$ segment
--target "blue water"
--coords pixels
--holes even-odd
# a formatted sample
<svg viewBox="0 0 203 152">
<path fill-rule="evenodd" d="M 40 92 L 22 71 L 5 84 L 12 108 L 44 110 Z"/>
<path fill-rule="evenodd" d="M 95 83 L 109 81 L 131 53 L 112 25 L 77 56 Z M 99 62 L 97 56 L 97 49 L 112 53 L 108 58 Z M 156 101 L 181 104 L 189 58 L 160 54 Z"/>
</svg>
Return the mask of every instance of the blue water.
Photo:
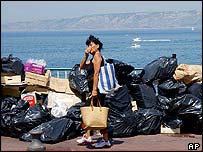
<svg viewBox="0 0 203 152">
<path fill-rule="evenodd" d="M 88 36 L 92 34 L 99 38 L 103 43 L 104 47 L 101 53 L 107 58 L 111 58 L 116 59 L 134 66 L 134 67 L 139 68 L 143 67 L 147 64 L 161 56 L 171 56 L 171 54 L 177 54 L 178 64 L 184 63 L 187 64 L 198 64 L 202 65 L 202 30 L 195 30 L 193 31 L 189 29 L 179 29 L 177 30 L 143 30 L 109 31 L 82 31 L 60 32 L 3 32 L 1 35 L 1 57 L 9 56 L 7 55 L 11 54 L 19 58 L 25 63 L 29 58 L 38 59 L 43 59 L 46 61 L 47 67 L 73 67 L 73 65 L 79 63 L 84 55 L 84 51 L 86 47 L 85 42 Z M 135 48 L 130 47 L 135 43 L 141 47 Z M 142 41 L 135 41 L 132 40 L 138 38 Z"/>
</svg>

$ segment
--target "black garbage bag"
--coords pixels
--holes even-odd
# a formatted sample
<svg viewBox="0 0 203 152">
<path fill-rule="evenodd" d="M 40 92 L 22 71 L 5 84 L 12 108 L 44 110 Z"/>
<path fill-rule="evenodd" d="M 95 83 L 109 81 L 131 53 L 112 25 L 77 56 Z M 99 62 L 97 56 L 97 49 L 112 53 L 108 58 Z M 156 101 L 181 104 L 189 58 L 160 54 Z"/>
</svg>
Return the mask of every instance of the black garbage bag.
<svg viewBox="0 0 203 152">
<path fill-rule="evenodd" d="M 174 129 L 177 128 L 179 128 L 182 124 L 182 118 L 181 120 L 178 116 L 174 115 L 165 115 L 163 118 L 162 125 L 163 123 L 163 126 Z"/>
<path fill-rule="evenodd" d="M 202 83 L 200 84 L 198 83 L 194 83 L 192 84 L 187 87 L 187 91 L 186 91 L 188 94 L 192 94 L 202 100 Z"/>
<path fill-rule="evenodd" d="M 169 79 L 158 84 L 158 94 L 166 97 L 170 97 L 173 98 L 177 96 L 181 95 L 186 92 L 187 87 L 184 83 L 180 81 L 176 81 L 176 80 L 172 78 L 170 79 Z"/>
<path fill-rule="evenodd" d="M 18 102 L 16 98 L 12 97 L 4 97 L 6 98 L 2 98 L 1 103 L 1 114 L 4 113 L 11 111 L 14 107 L 15 108 Z"/>
<path fill-rule="evenodd" d="M 106 62 L 111 63 L 113 63 L 115 68 L 115 74 L 118 81 L 119 86 L 120 85 L 123 85 L 127 83 L 128 79 L 128 74 L 130 74 L 135 68 L 131 65 L 128 64 L 115 59 L 106 59 Z"/>
<path fill-rule="evenodd" d="M 181 115 L 181 120 L 182 118 L 183 124 L 181 126 L 180 131 L 181 129 L 181 133 L 189 133 L 202 135 L 202 126 L 203 128 L 202 121 L 202 114 L 198 115 L 190 114 L 186 114 L 188 115 Z"/>
<path fill-rule="evenodd" d="M 142 79 L 144 83 L 152 82 L 153 81 L 158 79 L 163 80 L 167 80 L 165 79 L 171 78 L 174 73 L 177 66 L 177 59 L 174 54 L 172 57 L 168 57 L 162 56 L 148 64 L 144 67 L 144 69 L 141 74 L 142 75 Z"/>
<path fill-rule="evenodd" d="M 50 121 L 43 123 L 40 125 L 34 128 L 28 132 L 23 134 L 20 138 L 20 140 L 29 141 L 31 141 L 32 138 L 30 132 L 32 131 L 36 131 L 41 130 L 42 132 L 40 139 L 43 143 L 47 143 L 52 144 L 60 142 L 75 137 L 75 134 L 77 134 L 77 132 L 75 129 L 75 124 L 71 119 L 63 117 L 59 117 L 61 118 L 55 118 Z"/>
<path fill-rule="evenodd" d="M 11 55 L 10 53 L 8 57 L 5 57 L 1 58 L 2 68 L 2 72 L 5 73 L 9 73 L 19 75 L 21 75 L 21 79 L 22 81 L 25 80 L 24 64 L 23 64 L 22 60 L 21 60 L 17 57 L 13 57 L 12 53 Z"/>
<path fill-rule="evenodd" d="M 74 121 L 74 122 L 76 126 L 76 131 L 78 134 L 79 135 L 83 134 L 85 130 L 84 129 L 83 127 L 82 129 L 82 120 L 80 108 L 84 106 L 86 103 L 84 102 L 79 102 L 72 106 L 68 109 L 66 117 Z"/>
<path fill-rule="evenodd" d="M 80 102 L 78 103 L 77 103 L 69 108 L 68 109 L 66 117 L 72 119 L 73 120 L 77 120 L 81 121 L 82 120 L 81 115 L 81 113 L 80 108 L 84 106 L 85 105 L 87 104 L 84 102 Z"/>
<path fill-rule="evenodd" d="M 36 97 L 37 100 L 39 104 L 46 106 L 47 106 L 47 101 L 48 103 L 47 99 L 48 101 L 48 94 L 39 93 L 41 94 L 37 93 L 35 93 Z M 21 92 L 21 94 L 22 94 L 22 93 Z"/>
<path fill-rule="evenodd" d="M 16 107 L 18 101 L 16 101 L 18 100 L 12 97 L 4 97 L 6 98 L 2 98 L 1 103 L 1 135 L 8 136 L 10 136 L 10 133 L 8 127 L 11 123 L 11 120 L 12 116 L 16 115 L 14 114 L 16 113 L 12 114 L 10 111 L 14 108 Z M 16 136 L 15 134 L 14 136 Z"/>
<path fill-rule="evenodd" d="M 11 137 L 18 138 L 19 134 L 19 133 L 14 130 L 13 132 L 13 130 L 10 126 L 9 124 L 11 124 L 12 116 L 14 115 L 5 114 L 1 114 L 1 135 L 3 136 L 7 136 Z"/>
<path fill-rule="evenodd" d="M 198 98 L 191 94 L 183 94 L 185 95 L 181 95 L 174 98 L 170 98 L 159 95 L 158 96 L 159 102 L 158 102 L 160 106 L 166 113 L 166 114 L 173 115 L 183 115 L 192 114 L 197 115 L 202 114 L 202 100 Z"/>
<path fill-rule="evenodd" d="M 111 109 L 110 108 L 110 113 L 108 117 L 108 131 L 109 137 L 113 138 L 114 137 L 131 137 L 135 135 L 136 135 L 137 122 L 136 117 L 135 117 L 133 112 L 127 113 L 122 113 L 115 111 Z"/>
<path fill-rule="evenodd" d="M 128 89 L 126 85 L 125 85 L 121 87 L 116 91 L 112 94 L 108 96 L 107 95 L 104 99 L 104 106 L 108 107 L 113 110 L 116 111 L 123 113 L 125 113 L 132 112 L 132 108 L 131 99 L 130 95 L 128 93 Z"/>
<path fill-rule="evenodd" d="M 43 109 L 43 108 L 40 104 L 36 104 L 35 106 L 30 107 L 25 111 L 21 111 L 23 112 L 18 113 L 18 115 L 14 116 L 12 119 L 10 127 L 17 132 L 19 132 L 21 134 L 27 132 L 33 128 L 39 125 L 44 122 L 51 120 L 51 116 L 47 108 Z"/>
<path fill-rule="evenodd" d="M 178 112 L 180 115 L 190 114 L 201 115 L 202 113 L 202 100 L 198 98 L 191 94 L 184 94 L 186 95 L 182 98 L 180 99 L 182 99 L 182 103 L 180 109 L 179 108 Z"/>
<path fill-rule="evenodd" d="M 89 92 L 88 81 L 88 75 L 87 70 L 83 69 L 80 69 L 79 64 L 75 64 L 71 71 L 70 70 L 69 77 L 69 82 L 70 88 L 71 88 L 78 91 L 81 94 L 85 92 Z"/>
<path fill-rule="evenodd" d="M 157 96 L 158 100 L 158 104 L 160 108 L 168 114 L 169 112 L 168 113 L 169 109 L 173 108 L 170 106 L 172 106 L 171 102 L 172 98 L 167 97 L 160 95 Z"/>
<path fill-rule="evenodd" d="M 142 81 L 142 77 L 141 73 L 137 74 L 133 73 L 128 75 L 132 76 L 128 78 L 130 78 L 130 81 L 127 81 L 130 83 L 126 83 L 130 85 L 131 84 L 139 84 L 144 83 Z"/>
<path fill-rule="evenodd" d="M 29 102 L 25 101 L 27 100 L 19 99 L 21 100 L 18 100 L 16 107 L 15 106 L 14 110 L 20 110 L 18 111 L 27 110 L 29 107 L 30 109 L 30 105 Z"/>
<path fill-rule="evenodd" d="M 146 84 L 132 84 L 128 87 L 130 91 L 131 92 L 129 92 L 132 97 L 135 102 L 136 100 L 136 102 L 138 109 L 141 108 L 146 108 L 157 107 L 158 100 L 156 96 L 155 89 L 154 90 L 153 86 L 149 86 Z"/>
<path fill-rule="evenodd" d="M 2 99 L 1 110 L 1 135 L 9 136 L 14 137 L 18 137 L 21 132 L 22 131 L 17 129 L 13 126 L 13 122 L 15 118 L 16 117 L 20 115 L 26 111 L 29 107 L 29 103 L 27 101 L 19 99 L 21 100 L 17 101 L 18 100 L 12 97 L 7 97 Z"/>
<path fill-rule="evenodd" d="M 143 135 L 156 134 L 160 133 L 161 124 L 164 114 L 164 113 L 156 109 L 148 109 L 144 108 L 146 109 L 139 109 L 139 110 L 134 113 L 136 113 L 135 116 L 137 120 L 137 130 L 136 128 L 137 135 Z"/>
</svg>

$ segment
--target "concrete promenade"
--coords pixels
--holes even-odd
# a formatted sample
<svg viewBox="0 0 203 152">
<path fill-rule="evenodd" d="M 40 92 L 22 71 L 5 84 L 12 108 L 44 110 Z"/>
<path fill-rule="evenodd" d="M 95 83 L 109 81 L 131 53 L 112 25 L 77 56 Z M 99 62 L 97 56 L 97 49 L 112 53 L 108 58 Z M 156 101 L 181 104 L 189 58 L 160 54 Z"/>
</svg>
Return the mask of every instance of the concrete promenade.
<svg viewBox="0 0 203 152">
<path fill-rule="evenodd" d="M 89 145 L 82 145 L 84 146 L 77 145 L 76 140 L 80 138 L 80 137 L 75 138 L 70 140 L 66 140 L 62 142 L 60 142 L 56 144 L 44 144 L 46 147 L 46 151 L 192 151 L 188 149 L 188 144 L 191 143 L 197 143 L 196 145 L 200 144 L 200 147 L 197 148 L 197 150 L 192 150 L 193 151 L 202 151 L 202 135 L 188 134 L 157 134 L 155 135 L 140 135 L 132 137 L 118 138 L 114 138 L 111 140 L 112 144 L 111 148 L 95 149 L 93 146 Z M 1 136 L 1 151 L 27 151 L 27 148 L 30 143 L 31 142 L 25 142 L 18 139 L 9 137 Z M 94 134 L 93 139 L 95 141 L 99 138 L 101 138 L 101 135 L 95 135 Z M 191 149 L 191 147 L 195 148 L 195 146 L 190 146 Z"/>
</svg>

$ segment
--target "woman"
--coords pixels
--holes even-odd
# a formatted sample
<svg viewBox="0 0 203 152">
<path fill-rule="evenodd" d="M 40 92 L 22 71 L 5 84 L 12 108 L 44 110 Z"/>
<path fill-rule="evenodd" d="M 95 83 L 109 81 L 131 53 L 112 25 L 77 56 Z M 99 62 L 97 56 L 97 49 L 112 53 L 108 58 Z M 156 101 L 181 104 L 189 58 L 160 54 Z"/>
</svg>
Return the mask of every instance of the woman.
<svg viewBox="0 0 203 152">
<path fill-rule="evenodd" d="M 87 69 L 88 75 L 90 75 L 93 79 L 92 89 L 91 87 L 90 89 L 92 90 L 91 93 L 92 98 L 98 98 L 100 99 L 102 105 L 102 99 L 104 96 L 98 92 L 98 87 L 99 75 L 100 67 L 104 65 L 104 62 L 100 51 L 101 51 L 103 44 L 98 40 L 100 39 L 93 37 L 95 36 L 90 35 L 86 42 L 87 47 L 88 46 L 85 51 L 85 55 L 82 60 L 80 64 L 80 69 Z M 103 135 L 103 139 L 98 142 L 95 146 L 96 148 L 109 147 L 111 146 L 111 144 L 108 138 L 108 132 L 107 128 L 105 128 L 100 131 Z M 78 143 L 80 144 L 87 143 L 91 143 L 92 141 L 92 139 L 90 135 L 90 130 L 85 130 L 85 133 L 82 138 L 77 140 Z M 90 61 L 87 61 L 90 53 L 93 57 Z"/>
</svg>

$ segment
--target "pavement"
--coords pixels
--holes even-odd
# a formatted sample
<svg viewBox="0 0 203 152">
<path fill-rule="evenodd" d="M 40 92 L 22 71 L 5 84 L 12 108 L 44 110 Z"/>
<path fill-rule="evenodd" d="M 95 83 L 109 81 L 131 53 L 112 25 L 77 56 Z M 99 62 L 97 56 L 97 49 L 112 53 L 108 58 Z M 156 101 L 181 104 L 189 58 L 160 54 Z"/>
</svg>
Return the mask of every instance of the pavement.
<svg viewBox="0 0 203 152">
<path fill-rule="evenodd" d="M 46 147 L 46 151 L 202 151 L 202 135 L 190 134 L 157 134 L 155 135 L 139 135 L 132 137 L 119 138 L 115 138 L 111 139 L 112 146 L 109 148 L 96 149 L 93 145 L 78 145 L 76 142 L 77 138 L 78 139 L 82 137 L 78 137 L 73 139 L 67 140 L 54 144 L 48 144 L 42 143 Z M 31 142 L 20 141 L 18 138 L 16 138 L 1 136 L 1 151 L 27 151 L 28 146 Z M 97 141 L 102 136 L 100 135 L 94 135 L 93 137 L 93 141 Z"/>
</svg>

